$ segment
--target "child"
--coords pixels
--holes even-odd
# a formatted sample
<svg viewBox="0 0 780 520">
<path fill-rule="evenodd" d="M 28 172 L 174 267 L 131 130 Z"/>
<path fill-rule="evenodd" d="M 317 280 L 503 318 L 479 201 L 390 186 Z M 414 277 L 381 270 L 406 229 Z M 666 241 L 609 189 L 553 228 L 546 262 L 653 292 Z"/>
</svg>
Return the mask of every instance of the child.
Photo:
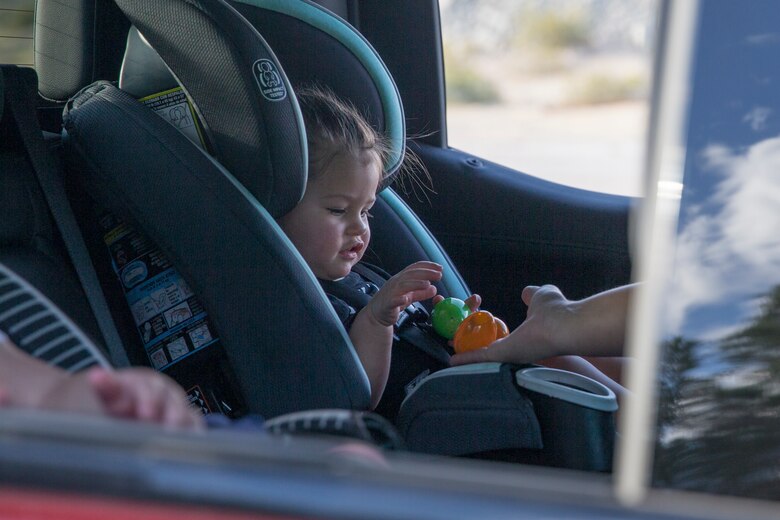
<svg viewBox="0 0 780 520">
<path fill-rule="evenodd" d="M 382 185 L 384 168 L 390 149 L 387 140 L 374 130 L 354 107 L 342 101 L 329 91 L 317 88 L 307 88 L 297 93 L 307 130 L 309 157 L 309 176 L 303 200 L 278 222 L 319 280 L 354 283 L 359 276 L 351 270 L 363 257 L 370 240 L 369 212 Z M 437 293 L 432 283 L 442 277 L 442 266 L 432 262 L 416 262 L 392 277 L 380 288 L 366 283 L 366 293 L 372 296 L 367 305 L 358 312 L 341 300 L 329 295 L 330 300 L 346 327 L 371 384 L 372 409 L 378 404 L 388 378 L 394 325 L 401 311 L 413 302 L 429 299 Z"/>
<path fill-rule="evenodd" d="M 306 88 L 297 93 L 307 132 L 309 159 L 309 176 L 303 200 L 278 222 L 321 282 L 334 281 L 365 293 L 368 297 L 366 306 L 358 312 L 347 303 L 329 293 L 329 299 L 346 328 L 370 381 L 372 409 L 378 404 L 388 379 L 394 325 L 403 309 L 413 302 L 429 299 L 437 294 L 432 282 L 442 278 L 442 266 L 431 262 L 416 262 L 392 277 L 379 289 L 352 269 L 361 259 L 370 241 L 369 211 L 383 182 L 383 167 L 389 154 L 389 143 L 369 125 L 355 108 L 336 97 L 332 92 L 317 88 Z M 558 366 L 598 377 L 602 382 L 608 379 L 583 360 L 571 358 Z M 481 304 L 479 295 L 472 295 L 465 301 L 473 311 Z"/>
</svg>

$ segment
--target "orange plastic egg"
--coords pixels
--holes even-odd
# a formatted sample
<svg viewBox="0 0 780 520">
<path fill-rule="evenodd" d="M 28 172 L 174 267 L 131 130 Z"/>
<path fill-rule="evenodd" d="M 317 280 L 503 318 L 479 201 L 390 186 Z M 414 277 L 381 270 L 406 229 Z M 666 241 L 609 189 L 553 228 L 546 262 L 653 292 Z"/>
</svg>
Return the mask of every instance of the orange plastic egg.
<svg viewBox="0 0 780 520">
<path fill-rule="evenodd" d="M 492 314 L 487 311 L 476 311 L 463 320 L 456 331 L 453 342 L 453 346 L 456 353 L 460 353 L 481 348 L 490 344 L 496 340 L 498 327 Z"/>
<path fill-rule="evenodd" d="M 505 337 L 509 334 L 509 330 L 506 324 L 499 317 L 494 317 L 494 320 L 497 326 L 497 330 L 496 339 L 499 339 Z"/>
</svg>

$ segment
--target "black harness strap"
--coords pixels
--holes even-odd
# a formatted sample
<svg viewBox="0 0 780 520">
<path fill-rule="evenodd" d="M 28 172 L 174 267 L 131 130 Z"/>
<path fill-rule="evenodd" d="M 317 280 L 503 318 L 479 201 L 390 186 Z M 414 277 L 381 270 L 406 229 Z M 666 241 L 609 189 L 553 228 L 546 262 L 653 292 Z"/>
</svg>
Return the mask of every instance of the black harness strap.
<svg viewBox="0 0 780 520">
<path fill-rule="evenodd" d="M 37 79 L 34 70 L 12 66 L 3 66 L 0 70 L 5 81 L 7 100 L 37 178 L 57 225 L 102 334 L 112 362 L 115 367 L 129 366 L 129 362 L 92 264 L 82 235 L 65 192 L 61 176 L 62 172 L 43 139 L 42 132 L 36 117 L 37 110 L 34 96 L 37 91 Z"/>
<path fill-rule="evenodd" d="M 429 315 L 425 308 L 420 304 L 415 302 L 404 310 L 400 315 L 395 327 L 397 337 L 414 346 L 445 366 L 449 365 L 449 354 L 443 347 L 444 343 L 437 341 L 435 333 L 427 323 Z M 321 280 L 324 291 L 342 300 L 359 311 L 370 301 L 371 296 L 342 283 Z M 370 282 L 381 288 L 390 276 L 380 268 L 363 262 L 361 262 L 353 266 L 352 270 Z"/>
</svg>

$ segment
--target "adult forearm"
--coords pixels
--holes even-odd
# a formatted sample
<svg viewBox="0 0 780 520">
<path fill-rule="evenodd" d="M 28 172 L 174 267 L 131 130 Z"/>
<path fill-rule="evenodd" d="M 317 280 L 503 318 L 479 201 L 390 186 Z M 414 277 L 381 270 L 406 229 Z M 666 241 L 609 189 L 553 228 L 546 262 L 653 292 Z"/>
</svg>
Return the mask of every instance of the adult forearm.
<svg viewBox="0 0 780 520">
<path fill-rule="evenodd" d="M 560 354 L 575 354 L 597 356 L 618 356 L 622 354 L 626 327 L 628 309 L 632 295 L 635 291 L 636 285 L 626 285 L 600 293 L 578 301 L 571 303 L 571 323 L 562 330 L 568 337 L 560 343 L 571 345 L 571 350 Z"/>
</svg>

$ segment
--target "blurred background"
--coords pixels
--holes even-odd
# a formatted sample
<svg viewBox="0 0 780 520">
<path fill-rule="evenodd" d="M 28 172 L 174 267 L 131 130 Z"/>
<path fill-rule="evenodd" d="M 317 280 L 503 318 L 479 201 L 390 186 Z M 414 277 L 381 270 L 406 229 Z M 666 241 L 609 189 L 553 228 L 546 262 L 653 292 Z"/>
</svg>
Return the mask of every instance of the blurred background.
<svg viewBox="0 0 780 520">
<path fill-rule="evenodd" d="M 642 194 L 642 175 L 657 5 L 657 0 L 440 0 L 441 10 L 447 95 L 448 141 L 451 146 L 516 169 L 557 182 L 591 190 L 635 196 Z"/>
<path fill-rule="evenodd" d="M 22 64 L 32 66 L 33 62 L 33 40 L 34 0 L 0 0 L 0 62 Z"/>
</svg>

